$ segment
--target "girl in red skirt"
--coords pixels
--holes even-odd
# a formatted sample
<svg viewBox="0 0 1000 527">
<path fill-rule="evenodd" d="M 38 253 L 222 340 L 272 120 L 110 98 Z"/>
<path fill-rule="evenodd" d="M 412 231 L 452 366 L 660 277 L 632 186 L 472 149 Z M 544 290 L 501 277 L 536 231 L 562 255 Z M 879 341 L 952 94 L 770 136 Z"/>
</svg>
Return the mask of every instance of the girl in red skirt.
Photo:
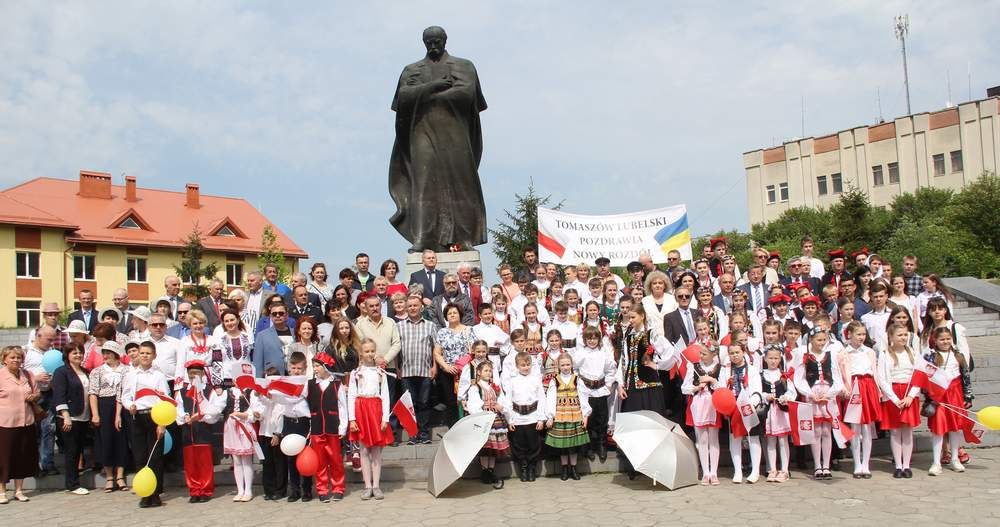
<svg viewBox="0 0 1000 527">
<path fill-rule="evenodd" d="M 365 339 L 361 344 L 358 368 L 350 373 L 347 404 L 349 415 L 349 437 L 351 441 L 359 443 L 361 447 L 361 464 L 365 488 L 361 496 L 362 500 L 374 499 L 380 500 L 385 497 L 379 487 L 381 470 L 381 455 L 383 447 L 392 443 L 393 434 L 389 425 L 389 395 L 387 377 L 384 370 L 375 366 L 376 344 L 370 339 Z"/>
<path fill-rule="evenodd" d="M 878 382 L 883 396 L 881 429 L 890 431 L 890 443 L 895 465 L 894 478 L 911 478 L 910 462 L 913 448 L 913 428 L 920 424 L 919 401 L 919 388 L 912 386 L 911 382 L 916 356 L 910 345 L 911 334 L 907 326 L 899 323 L 895 323 L 887 330 L 888 342 L 886 350 L 878 358 Z"/>
<path fill-rule="evenodd" d="M 935 350 L 924 355 L 925 360 L 944 370 L 946 378 L 951 379 L 949 386 L 941 397 L 932 397 L 937 406 L 936 410 L 928 419 L 928 426 L 932 433 L 933 463 L 929 470 L 929 475 L 936 476 L 941 474 L 942 468 L 939 462 L 945 434 L 947 434 L 952 452 L 950 468 L 957 472 L 964 472 L 964 467 L 959 458 L 958 449 L 963 439 L 962 431 L 967 417 L 967 409 L 972 406 L 973 396 L 967 358 L 963 353 L 955 349 L 950 328 L 944 326 L 934 329 Z"/>
<path fill-rule="evenodd" d="M 867 337 L 867 330 L 860 321 L 851 321 L 844 332 L 848 335 L 848 342 L 840 357 L 843 363 L 842 368 L 845 373 L 845 391 L 849 394 L 843 418 L 844 422 L 850 423 L 855 435 L 851 442 L 852 456 L 854 460 L 854 479 L 868 479 L 872 478 L 869 466 L 873 436 L 875 429 L 875 422 L 881 420 L 881 396 L 875 377 L 877 363 L 875 351 L 864 344 Z"/>
<path fill-rule="evenodd" d="M 697 447 L 703 476 L 701 485 L 719 485 L 717 470 L 720 452 L 719 436 L 722 420 L 716 411 L 712 402 L 712 391 L 719 386 L 718 381 L 721 364 L 717 358 L 718 348 L 697 342 L 691 346 L 698 346 L 700 361 L 688 365 L 681 389 L 682 393 L 689 396 L 687 424 L 694 427 L 696 433 Z M 700 317 L 699 320 L 707 332 L 708 324 Z"/>
</svg>

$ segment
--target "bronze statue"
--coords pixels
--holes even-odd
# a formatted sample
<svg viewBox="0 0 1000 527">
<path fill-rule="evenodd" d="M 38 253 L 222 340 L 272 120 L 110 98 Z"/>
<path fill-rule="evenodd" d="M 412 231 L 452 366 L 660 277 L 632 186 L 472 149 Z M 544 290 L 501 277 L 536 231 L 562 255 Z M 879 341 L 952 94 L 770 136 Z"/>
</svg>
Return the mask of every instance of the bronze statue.
<svg viewBox="0 0 1000 527">
<path fill-rule="evenodd" d="M 391 107 L 396 113 L 396 135 L 389 167 L 389 190 L 398 210 L 389 221 L 411 244 L 410 253 L 428 249 L 444 252 L 456 244 L 465 250 L 486 243 L 486 215 L 478 169 L 482 153 L 482 135 L 479 113 L 487 108 L 472 61 L 451 56 L 445 49 L 447 35 L 441 27 L 433 26 L 423 31 L 423 41 L 427 51 L 425 59 L 405 67 L 400 77 Z"/>
</svg>

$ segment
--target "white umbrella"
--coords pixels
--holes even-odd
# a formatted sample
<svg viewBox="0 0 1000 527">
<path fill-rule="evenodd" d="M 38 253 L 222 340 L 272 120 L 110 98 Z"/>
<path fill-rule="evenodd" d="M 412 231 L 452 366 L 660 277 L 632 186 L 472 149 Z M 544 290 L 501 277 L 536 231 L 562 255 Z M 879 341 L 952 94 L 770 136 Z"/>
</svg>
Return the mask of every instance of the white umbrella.
<svg viewBox="0 0 1000 527">
<path fill-rule="evenodd" d="M 698 481 L 698 458 L 695 446 L 680 426 L 652 411 L 643 410 L 639 411 L 618 413 L 613 438 L 635 470 L 652 478 L 654 485 L 659 482 L 671 490 L 686 486 L 695 485 Z"/>
<path fill-rule="evenodd" d="M 429 471 L 427 487 L 429 492 L 437 498 L 447 487 L 460 478 L 472 461 L 477 458 L 480 451 L 488 439 L 495 417 L 494 412 L 481 412 L 466 416 L 460 420 L 445 433 L 436 452 Z"/>
</svg>

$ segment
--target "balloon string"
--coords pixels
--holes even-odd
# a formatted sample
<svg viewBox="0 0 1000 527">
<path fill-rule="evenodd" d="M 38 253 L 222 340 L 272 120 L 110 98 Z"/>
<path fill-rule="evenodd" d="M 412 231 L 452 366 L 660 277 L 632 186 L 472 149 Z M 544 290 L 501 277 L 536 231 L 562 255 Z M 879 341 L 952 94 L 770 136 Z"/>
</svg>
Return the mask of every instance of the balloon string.
<svg viewBox="0 0 1000 527">
<path fill-rule="evenodd" d="M 946 409 L 950 410 L 957 415 L 975 423 L 981 426 L 988 428 L 984 424 L 973 418 L 968 415 L 968 410 L 964 408 L 960 408 L 954 405 L 949 404 L 945 403 L 936 403 L 940 406 Z M 958 410 L 966 410 L 965 415 Z"/>
<path fill-rule="evenodd" d="M 157 438 L 157 439 L 154 443 L 153 447 L 151 449 L 150 454 L 147 460 L 146 467 L 148 467 L 152 457 L 155 452 L 156 447 L 160 440 L 160 438 Z"/>
</svg>

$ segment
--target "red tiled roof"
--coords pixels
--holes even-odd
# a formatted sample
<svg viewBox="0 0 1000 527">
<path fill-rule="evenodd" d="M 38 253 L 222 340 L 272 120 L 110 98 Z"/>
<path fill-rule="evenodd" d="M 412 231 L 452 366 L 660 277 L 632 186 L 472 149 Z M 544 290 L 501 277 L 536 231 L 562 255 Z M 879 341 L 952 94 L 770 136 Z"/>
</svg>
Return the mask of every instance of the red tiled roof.
<svg viewBox="0 0 1000 527">
<path fill-rule="evenodd" d="M 196 224 L 202 232 L 205 249 L 226 252 L 257 254 L 262 251 L 261 240 L 264 227 L 270 223 L 285 256 L 307 258 L 308 254 L 244 199 L 201 195 L 199 208 L 188 208 L 186 192 L 137 188 L 135 202 L 125 200 L 125 186 L 111 185 L 111 199 L 79 196 L 80 181 L 40 177 L 0 192 L 0 223 L 69 229 L 66 240 L 74 242 L 180 248 Z M 150 230 L 117 228 L 133 211 L 140 226 L 145 224 Z M 235 237 L 209 235 L 228 221 L 234 227 Z"/>
</svg>

